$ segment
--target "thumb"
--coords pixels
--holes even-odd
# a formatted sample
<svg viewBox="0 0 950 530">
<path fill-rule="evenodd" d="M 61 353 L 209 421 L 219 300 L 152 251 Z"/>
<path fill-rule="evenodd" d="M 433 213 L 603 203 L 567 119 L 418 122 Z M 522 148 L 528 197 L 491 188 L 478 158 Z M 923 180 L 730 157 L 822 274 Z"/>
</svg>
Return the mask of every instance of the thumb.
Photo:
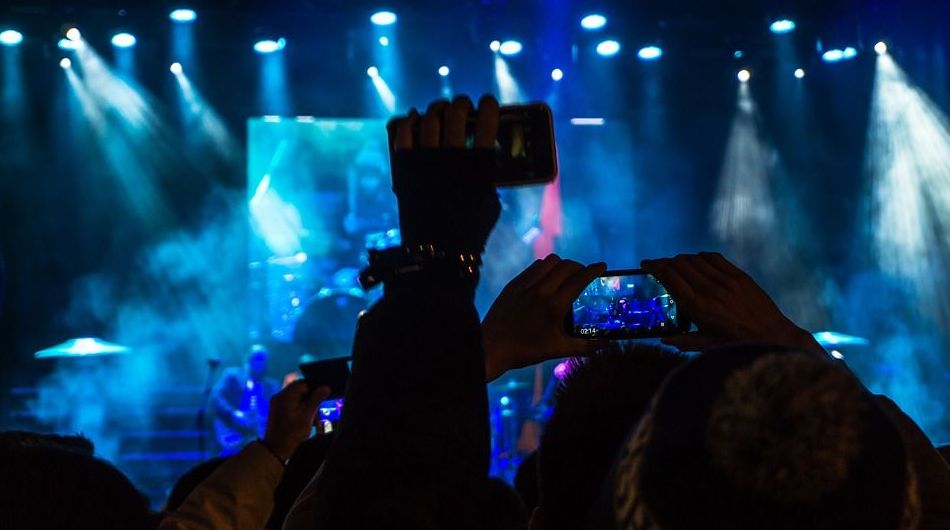
<svg viewBox="0 0 950 530">
<path fill-rule="evenodd" d="M 312 391 L 306 396 L 305 403 L 308 410 L 316 410 L 320 403 L 326 400 L 332 390 L 327 386 L 323 385 L 323 386 L 318 387 Z"/>
</svg>

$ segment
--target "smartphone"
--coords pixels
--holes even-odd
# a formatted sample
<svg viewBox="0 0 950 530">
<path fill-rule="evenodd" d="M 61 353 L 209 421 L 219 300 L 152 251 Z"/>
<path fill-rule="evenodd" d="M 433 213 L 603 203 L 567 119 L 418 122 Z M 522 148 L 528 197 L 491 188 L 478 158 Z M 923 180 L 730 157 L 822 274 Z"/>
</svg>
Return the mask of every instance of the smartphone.
<svg viewBox="0 0 950 530">
<path fill-rule="evenodd" d="M 548 183 L 554 180 L 559 172 L 552 114 L 549 105 L 542 103 L 532 103 L 523 105 L 504 106 L 499 109 L 499 123 L 495 151 L 497 167 L 495 174 L 495 186 L 508 187 Z M 473 147 L 477 116 L 473 113 L 466 122 L 466 146 Z M 390 144 L 390 153 L 394 150 L 393 144 L 399 119 L 389 121 L 387 126 Z M 418 122 L 413 131 L 414 143 L 418 143 L 419 133 Z"/>
<path fill-rule="evenodd" d="M 309 387 L 314 388 L 325 385 L 332 390 L 327 400 L 342 398 L 349 378 L 351 358 L 349 356 L 312 362 L 298 365 Z"/>
<path fill-rule="evenodd" d="M 660 337 L 685 333 L 689 331 L 690 323 L 678 309 L 676 302 L 663 285 L 651 275 L 640 269 L 608 271 L 589 284 L 573 303 L 572 308 L 565 318 L 565 327 L 570 336 L 589 339 L 608 339 L 615 340 Z"/>
</svg>

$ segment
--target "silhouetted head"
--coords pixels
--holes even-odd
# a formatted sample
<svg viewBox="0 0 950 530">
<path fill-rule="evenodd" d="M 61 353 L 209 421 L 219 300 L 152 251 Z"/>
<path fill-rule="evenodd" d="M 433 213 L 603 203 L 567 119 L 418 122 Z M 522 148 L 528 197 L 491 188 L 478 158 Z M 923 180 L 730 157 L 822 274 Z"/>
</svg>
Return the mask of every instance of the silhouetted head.
<svg viewBox="0 0 950 530">
<path fill-rule="evenodd" d="M 264 345 L 256 344 L 252 346 L 246 360 L 248 375 L 253 379 L 262 379 L 266 374 L 268 366 L 268 351 Z"/>
</svg>

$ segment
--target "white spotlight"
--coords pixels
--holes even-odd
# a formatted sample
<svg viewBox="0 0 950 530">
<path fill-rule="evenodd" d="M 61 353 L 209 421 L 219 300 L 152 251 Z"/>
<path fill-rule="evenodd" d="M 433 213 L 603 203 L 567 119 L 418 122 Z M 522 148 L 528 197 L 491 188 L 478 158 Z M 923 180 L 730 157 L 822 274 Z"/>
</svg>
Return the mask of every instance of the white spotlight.
<svg viewBox="0 0 950 530">
<path fill-rule="evenodd" d="M 178 62 L 173 62 L 170 66 L 169 68 L 171 72 L 172 73 L 176 75 L 180 75 L 183 71 L 182 65 Z"/>
<path fill-rule="evenodd" d="M 66 58 L 65 57 L 60 60 L 59 64 L 63 69 L 67 69 L 71 67 L 71 60 L 68 58 Z"/>
<path fill-rule="evenodd" d="M 596 52 L 600 55 L 606 57 L 613 56 L 620 52 L 621 47 L 618 41 L 612 40 L 606 40 L 599 43 L 596 47 Z"/>
<path fill-rule="evenodd" d="M 375 66 L 369 66 L 366 71 L 368 76 L 373 77 L 378 77 L 379 75 L 379 71 L 377 67 Z"/>
<path fill-rule="evenodd" d="M 286 40 L 282 37 L 277 40 L 262 40 L 255 43 L 253 49 L 260 54 L 269 54 L 283 49 L 286 45 Z"/>
<path fill-rule="evenodd" d="M 770 26 L 770 31 L 775 34 L 784 34 L 792 32 L 796 27 L 796 25 L 794 21 L 787 19 L 781 19 L 773 22 Z"/>
<path fill-rule="evenodd" d="M 65 38 L 63 38 L 58 41 L 58 47 L 63 50 L 73 50 L 78 49 L 79 41 L 75 41 Z"/>
<path fill-rule="evenodd" d="M 557 81 L 558 81 L 562 80 L 564 75 L 563 71 L 559 68 L 556 68 L 551 71 L 551 76 L 552 80 Z"/>
<path fill-rule="evenodd" d="M 742 83 L 747 83 L 751 78 L 751 72 L 746 69 L 741 69 L 737 74 L 737 79 Z"/>
<path fill-rule="evenodd" d="M 794 71 L 794 75 L 797 79 L 801 79 L 805 77 L 805 70 L 801 68 L 799 68 Z"/>
<path fill-rule="evenodd" d="M 0 44 L 11 47 L 19 45 L 23 40 L 23 36 L 21 32 L 14 30 L 11 29 L 0 32 Z"/>
<path fill-rule="evenodd" d="M 497 40 L 492 40 L 489 46 L 491 50 L 492 51 L 497 53 L 500 49 L 501 45 L 501 42 Z"/>
<path fill-rule="evenodd" d="M 519 41 L 513 40 L 508 40 L 501 43 L 499 47 L 499 51 L 502 55 L 511 56 L 516 55 L 522 51 L 523 46 Z"/>
<path fill-rule="evenodd" d="M 874 47 L 874 51 L 879 55 L 883 55 L 887 53 L 888 49 L 887 45 L 884 41 L 880 41 L 876 43 Z"/>
<path fill-rule="evenodd" d="M 186 23 L 196 21 L 197 15 L 195 11 L 191 9 L 176 9 L 170 12 L 169 17 L 172 21 L 182 23 Z"/>
<path fill-rule="evenodd" d="M 606 17 L 600 14 L 589 14 L 581 19 L 580 25 L 586 30 L 594 30 L 602 28 L 606 25 L 607 21 Z"/>
<path fill-rule="evenodd" d="M 81 39 L 81 35 L 80 31 L 76 28 L 70 28 L 66 33 L 66 38 L 72 41 L 77 41 Z"/>
<path fill-rule="evenodd" d="M 129 33 L 123 32 L 114 35 L 111 40 L 112 45 L 119 48 L 127 48 L 131 47 L 135 45 L 137 41 L 135 36 Z"/>
<path fill-rule="evenodd" d="M 653 61 L 658 59 L 662 57 L 663 51 L 660 47 L 656 46 L 647 46 L 642 48 L 638 52 L 638 56 L 641 60 L 646 61 Z"/>
<path fill-rule="evenodd" d="M 379 44 L 384 47 L 388 46 L 390 43 L 390 39 L 386 36 L 380 36 L 378 40 Z"/>
<path fill-rule="evenodd" d="M 438 74 L 443 77 L 445 77 L 449 75 L 450 74 L 450 70 L 448 66 L 443 65 L 438 68 Z"/>
<path fill-rule="evenodd" d="M 370 19 L 373 24 L 380 26 L 385 26 L 394 24 L 397 20 L 397 17 L 395 13 L 388 11 L 380 11 L 371 15 Z"/>
</svg>

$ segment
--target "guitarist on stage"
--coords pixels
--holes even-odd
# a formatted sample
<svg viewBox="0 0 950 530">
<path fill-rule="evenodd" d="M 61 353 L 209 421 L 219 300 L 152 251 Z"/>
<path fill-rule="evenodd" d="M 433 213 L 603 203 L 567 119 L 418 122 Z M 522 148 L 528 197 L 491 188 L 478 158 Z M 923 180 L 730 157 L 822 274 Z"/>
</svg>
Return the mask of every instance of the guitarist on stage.
<svg viewBox="0 0 950 530">
<path fill-rule="evenodd" d="M 258 344 L 253 346 L 245 361 L 244 370 L 234 367 L 225 370 L 213 389 L 212 401 L 214 410 L 214 433 L 220 455 L 224 456 L 236 453 L 247 443 L 263 436 L 267 418 L 270 399 L 279 389 L 276 381 L 266 377 L 268 361 L 268 352 L 264 346 Z"/>
</svg>

